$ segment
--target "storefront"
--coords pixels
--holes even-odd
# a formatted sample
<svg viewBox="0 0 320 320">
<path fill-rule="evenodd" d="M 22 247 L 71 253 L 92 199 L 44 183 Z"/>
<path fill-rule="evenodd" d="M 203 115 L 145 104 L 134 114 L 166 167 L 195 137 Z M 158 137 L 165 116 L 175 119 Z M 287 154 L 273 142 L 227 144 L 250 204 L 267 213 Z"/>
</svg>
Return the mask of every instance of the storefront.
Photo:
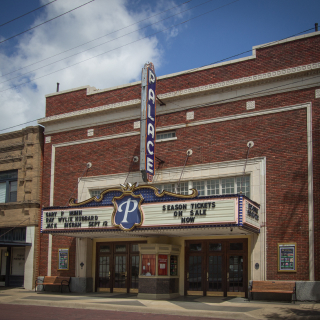
<svg viewBox="0 0 320 320">
<path fill-rule="evenodd" d="M 22 228 L 15 228 L 14 230 L 7 228 L 0 229 L 1 240 L 0 243 L 0 286 L 20 287 L 24 287 L 25 265 L 26 257 L 33 243 L 26 242 L 26 227 Z"/>
<path fill-rule="evenodd" d="M 87 273 L 88 278 L 92 277 L 94 286 L 93 290 L 99 292 L 117 292 L 132 293 L 155 298 L 170 298 L 178 295 L 237 296 L 245 296 L 251 271 L 248 265 L 248 259 L 253 254 L 248 249 L 248 243 L 252 242 L 252 235 L 259 235 L 259 205 L 242 194 L 210 197 L 200 197 L 197 190 L 192 189 L 189 195 L 178 194 L 166 191 L 161 192 L 154 186 L 141 186 L 127 184 L 126 186 L 104 190 L 99 197 L 93 197 L 77 204 L 72 199 L 68 207 L 44 208 L 42 215 L 42 233 L 71 236 L 78 238 L 76 253 L 76 265 L 83 269 L 86 261 L 91 265 L 91 275 Z M 69 253 L 67 249 L 59 248 L 59 270 L 69 270 Z M 81 255 L 85 240 L 91 248 Z"/>
</svg>

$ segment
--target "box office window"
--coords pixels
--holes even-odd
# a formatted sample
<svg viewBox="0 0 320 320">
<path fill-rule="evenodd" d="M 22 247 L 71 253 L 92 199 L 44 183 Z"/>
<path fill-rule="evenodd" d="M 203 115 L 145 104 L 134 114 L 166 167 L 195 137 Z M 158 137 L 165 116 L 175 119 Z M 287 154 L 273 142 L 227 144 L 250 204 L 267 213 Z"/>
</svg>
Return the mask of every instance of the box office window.
<svg viewBox="0 0 320 320">
<path fill-rule="evenodd" d="M 142 257 L 142 267 L 141 274 L 147 276 L 153 276 L 157 273 L 155 273 L 156 269 L 156 255 L 154 254 L 143 254 Z"/>
<path fill-rule="evenodd" d="M 17 186 L 18 174 L 18 170 L 11 170 L 13 171 L 0 172 L 0 203 L 16 202 L 17 200 Z"/>
</svg>

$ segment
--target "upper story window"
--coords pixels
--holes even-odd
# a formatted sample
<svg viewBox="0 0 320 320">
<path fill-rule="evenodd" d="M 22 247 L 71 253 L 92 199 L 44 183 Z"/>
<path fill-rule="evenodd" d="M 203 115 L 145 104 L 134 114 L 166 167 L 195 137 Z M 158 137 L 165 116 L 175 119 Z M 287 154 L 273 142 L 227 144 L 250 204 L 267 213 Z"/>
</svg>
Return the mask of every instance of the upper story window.
<svg viewBox="0 0 320 320">
<path fill-rule="evenodd" d="M 18 170 L 14 170 L 10 171 L 0 172 L 0 203 L 15 202 L 17 201 L 17 186 L 18 174 Z"/>
<path fill-rule="evenodd" d="M 176 134 L 176 132 L 174 131 L 167 132 L 169 131 L 165 132 L 156 133 L 156 141 L 158 142 L 171 140 L 175 140 L 177 139 Z"/>
<path fill-rule="evenodd" d="M 106 189 L 98 189 L 94 190 L 90 190 L 90 196 L 92 197 L 96 196 L 98 199 L 100 196 L 101 192 L 105 190 Z"/>
<path fill-rule="evenodd" d="M 231 177 L 217 179 L 213 179 L 194 181 L 188 181 L 180 182 L 180 184 L 176 183 L 157 184 L 153 186 L 158 188 L 161 193 L 163 190 L 175 193 L 186 195 L 190 194 L 190 189 L 194 188 L 198 190 L 199 196 L 211 196 L 218 195 L 237 194 L 241 192 L 246 196 L 250 198 L 250 175 L 243 176 Z M 99 198 L 100 194 L 104 189 L 97 189 L 95 190 L 90 190 L 91 197 L 96 196 Z"/>
<path fill-rule="evenodd" d="M 0 241 L 26 241 L 26 227 L 17 227 L 13 229 L 11 228 L 0 228 Z"/>
<path fill-rule="evenodd" d="M 188 194 L 190 189 L 194 188 L 198 190 L 199 196 L 223 195 L 232 194 L 238 194 L 241 190 L 244 195 L 250 198 L 250 174 L 245 176 L 231 177 L 225 178 L 205 180 L 196 181 L 180 182 L 179 186 L 178 183 L 163 184 L 155 185 L 160 191 L 164 190 L 167 191 L 174 192 L 186 195 Z"/>
</svg>

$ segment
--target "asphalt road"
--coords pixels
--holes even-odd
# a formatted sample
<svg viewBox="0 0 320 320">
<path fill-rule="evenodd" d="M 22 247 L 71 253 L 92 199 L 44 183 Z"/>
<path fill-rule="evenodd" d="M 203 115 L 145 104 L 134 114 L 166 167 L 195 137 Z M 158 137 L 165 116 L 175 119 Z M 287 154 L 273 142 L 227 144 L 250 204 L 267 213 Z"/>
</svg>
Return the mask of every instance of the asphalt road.
<svg viewBox="0 0 320 320">
<path fill-rule="evenodd" d="M 170 320 L 229 320 L 225 318 L 212 318 L 181 316 L 177 315 L 155 314 L 148 313 L 128 312 L 115 311 L 105 310 L 79 309 L 67 308 L 23 305 L 1 304 L 0 311 L 0 320 L 15 320 L 19 319 L 24 320 L 73 320 L 92 320 L 90 319 L 99 320 L 163 320 L 161 319 Z"/>
</svg>

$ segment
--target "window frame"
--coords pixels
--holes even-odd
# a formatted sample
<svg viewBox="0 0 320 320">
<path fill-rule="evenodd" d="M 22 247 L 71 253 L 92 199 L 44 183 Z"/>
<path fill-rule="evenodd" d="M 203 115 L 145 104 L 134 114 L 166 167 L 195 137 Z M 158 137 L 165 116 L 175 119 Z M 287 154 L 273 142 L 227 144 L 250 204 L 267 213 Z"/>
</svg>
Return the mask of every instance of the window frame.
<svg viewBox="0 0 320 320">
<path fill-rule="evenodd" d="M 170 131 L 163 131 L 156 133 L 156 137 L 155 142 L 157 143 L 161 142 L 177 140 L 176 131 L 172 130 Z M 166 134 L 173 134 L 173 136 L 166 138 L 160 138 L 159 140 L 158 136 L 164 135 Z"/>
<path fill-rule="evenodd" d="M 6 188 L 5 195 L 5 202 L 0 202 L 1 203 L 6 203 L 17 202 L 18 186 L 18 170 L 11 170 L 7 171 L 4 171 L 0 172 L 0 183 L 5 183 L 6 185 L 5 190 Z M 12 182 L 16 182 L 16 191 L 11 191 L 12 183 Z M 15 194 L 14 199 L 14 201 L 12 201 L 12 195 Z M 13 176 L 11 177 L 10 178 L 10 173 Z M 9 175 L 9 177 L 6 177 L 4 176 Z"/>
<path fill-rule="evenodd" d="M 183 192 L 182 194 L 189 194 L 191 193 L 190 189 L 195 188 L 195 185 L 199 184 L 203 184 L 203 189 L 199 193 L 199 197 L 212 196 L 216 196 L 232 194 L 239 194 L 240 192 L 238 185 L 238 178 L 243 178 L 242 174 L 241 176 L 236 176 L 217 178 L 203 180 L 199 180 L 187 181 L 180 182 L 179 187 L 177 183 L 167 183 L 159 184 L 155 183 L 153 186 L 159 189 L 160 193 L 161 192 L 166 189 L 166 185 L 174 185 L 175 192 L 179 193 L 179 189 L 181 189 L 181 185 L 188 184 L 188 193 Z M 242 194 L 250 198 L 251 190 L 251 178 L 250 173 L 244 176 L 244 182 L 242 190 Z M 219 194 L 209 194 L 207 190 L 214 190 L 208 187 L 208 182 L 212 181 L 218 181 L 219 187 Z M 226 184 L 225 190 L 232 188 L 234 192 L 226 193 L 228 192 L 223 193 L 223 189 L 222 185 L 224 180 L 230 183 L 230 179 L 233 179 L 233 185 L 228 188 Z M 205 194 L 200 194 L 202 192 Z"/>
</svg>

